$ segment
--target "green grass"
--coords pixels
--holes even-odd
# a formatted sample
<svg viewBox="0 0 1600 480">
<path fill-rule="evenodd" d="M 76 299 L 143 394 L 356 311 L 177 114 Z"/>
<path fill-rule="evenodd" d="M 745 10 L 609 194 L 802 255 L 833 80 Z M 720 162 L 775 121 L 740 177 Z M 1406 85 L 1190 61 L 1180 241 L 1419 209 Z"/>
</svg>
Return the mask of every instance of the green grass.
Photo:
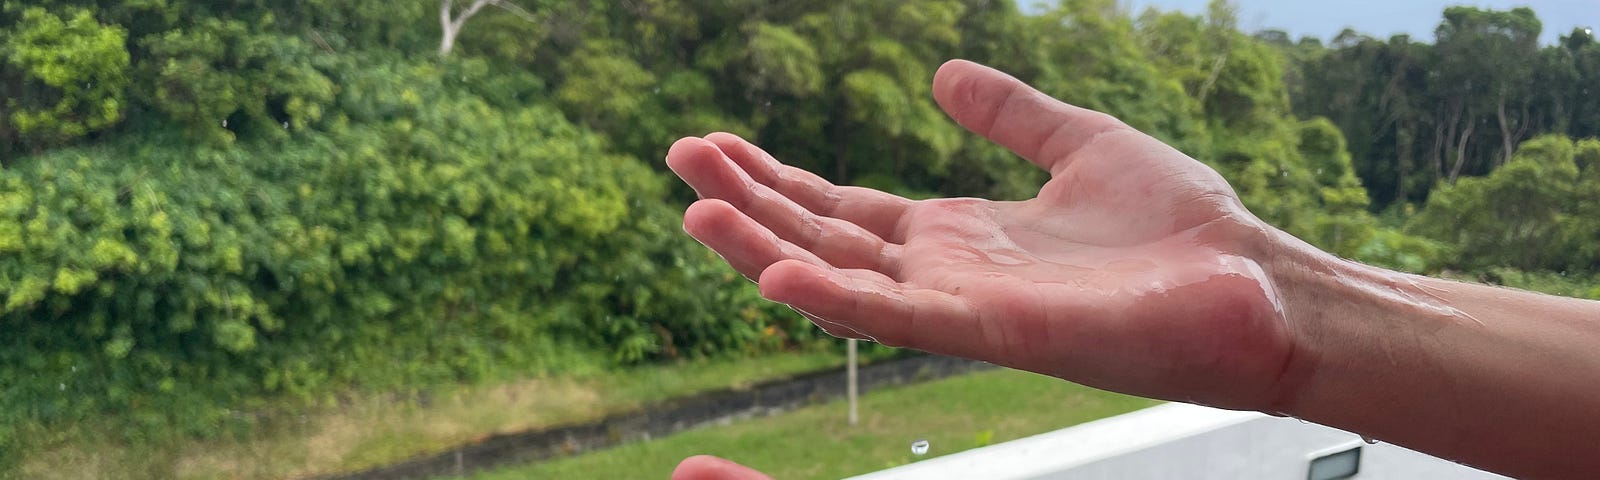
<svg viewBox="0 0 1600 480">
<path fill-rule="evenodd" d="M 998 370 L 875 392 L 862 398 L 860 425 L 847 426 L 843 401 L 809 407 L 777 416 L 693 430 L 659 440 L 634 443 L 601 452 L 478 474 L 472 480 L 504 480 L 530 478 L 665 478 L 681 459 L 698 454 L 715 454 L 761 470 L 778 479 L 842 478 L 1035 434 L 1155 405 L 1156 401 L 1101 391 L 1055 379 L 1015 370 Z M 932 446 L 928 456 L 914 457 L 908 447 L 915 439 L 927 439 Z"/>
<path fill-rule="evenodd" d="M 1600 274 L 1574 274 L 1570 276 L 1566 272 L 1524 271 L 1508 268 L 1497 268 L 1479 273 L 1476 277 L 1458 278 L 1467 281 L 1482 281 L 1489 278 L 1505 286 L 1554 295 L 1570 297 L 1600 300 Z"/>
<path fill-rule="evenodd" d="M 27 452 L 19 472 L 22 478 L 281 479 L 360 470 L 438 451 L 495 434 L 587 422 L 654 402 L 724 388 L 738 388 L 763 381 L 843 365 L 844 355 L 830 351 L 810 351 L 649 366 L 622 371 L 528 379 L 469 386 L 448 386 L 431 389 L 428 401 L 385 394 L 356 395 L 339 406 L 292 416 L 264 426 L 245 438 L 218 438 L 199 440 L 166 440 L 127 445 L 93 433 L 94 426 L 79 425 L 80 432 L 59 443 Z"/>
</svg>

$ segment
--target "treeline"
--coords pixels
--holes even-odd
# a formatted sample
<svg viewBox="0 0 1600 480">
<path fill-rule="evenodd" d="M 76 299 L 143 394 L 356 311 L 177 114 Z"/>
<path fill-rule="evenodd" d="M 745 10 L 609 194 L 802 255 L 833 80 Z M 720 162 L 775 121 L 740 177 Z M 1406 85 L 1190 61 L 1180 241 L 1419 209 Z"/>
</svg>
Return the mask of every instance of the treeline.
<svg viewBox="0 0 1600 480">
<path fill-rule="evenodd" d="M 1600 182 L 1600 169 L 1593 166 L 1600 157 L 1600 58 L 1600 47 L 1591 28 L 1579 27 L 1561 36 L 1555 45 L 1539 45 L 1542 23 L 1531 9 L 1485 10 L 1469 7 L 1447 7 L 1431 44 L 1398 34 L 1384 41 L 1347 29 L 1326 45 L 1312 37 L 1292 42 L 1282 31 L 1264 31 L 1255 37 L 1277 47 L 1289 61 L 1286 82 L 1295 114 L 1328 118 L 1344 132 L 1357 174 L 1374 200 L 1372 208 L 1411 231 L 1451 247 L 1439 265 L 1472 272 L 1487 281 L 1502 281 L 1497 269 L 1508 268 L 1585 276 L 1600 272 Z M 1579 293 L 1600 297 L 1600 288 Z"/>
<path fill-rule="evenodd" d="M 818 333 L 794 315 L 759 301 L 755 289 L 678 231 L 679 213 L 692 193 L 661 175 L 664 150 L 677 137 L 727 129 L 753 139 L 784 159 L 835 180 L 918 196 L 962 194 L 1017 199 L 1035 192 L 1044 174 L 946 120 L 929 95 L 931 72 L 947 58 L 971 58 L 1004 69 L 1066 101 L 1109 112 L 1207 162 L 1227 176 L 1252 210 L 1278 226 L 1339 254 L 1415 271 L 1435 271 L 1483 249 L 1506 249 L 1493 238 L 1501 219 L 1524 218 L 1510 202 L 1496 221 L 1473 216 L 1474 229 L 1445 229 L 1482 210 L 1466 200 L 1438 201 L 1407 225 L 1397 214 L 1379 218 L 1358 173 L 1385 160 L 1365 149 L 1352 157 L 1342 117 L 1298 114 L 1314 62 L 1342 49 L 1285 60 L 1283 44 L 1241 33 L 1229 4 L 1216 1 L 1205 15 L 1121 11 L 1114 0 L 1071 0 L 1026 16 L 1011 1 L 725 0 L 376 2 L 344 0 L 165 2 L 65 0 L 0 11 L 0 377 L 0 445 L 26 436 L 39 444 L 78 422 L 116 423 L 117 433 L 136 441 L 249 430 L 256 417 L 239 412 L 332 399 L 343 389 L 375 390 L 810 345 Z M 1596 176 L 1591 144 L 1553 138 L 1515 153 L 1501 180 L 1459 181 L 1436 198 L 1494 198 L 1504 185 L 1539 185 L 1529 195 L 1588 191 Z M 1548 202 L 1550 223 L 1515 229 L 1517 240 L 1555 238 L 1582 247 L 1592 202 Z M 1557 258 L 1470 257 L 1474 266 L 1593 265 L 1600 252 L 1574 247 Z M 1462 177 L 1489 171 L 1467 165 Z"/>
<path fill-rule="evenodd" d="M 1382 40 L 1347 29 L 1325 45 L 1315 37 L 1292 42 L 1282 31 L 1265 31 L 1256 36 L 1279 47 L 1290 59 L 1289 88 L 1296 115 L 1329 117 L 1345 134 L 1358 174 L 1371 193 L 1375 207 L 1423 202 L 1438 183 L 1455 183 L 1460 177 L 1485 175 L 1513 158 L 1519 144 L 1542 134 L 1557 134 L 1575 138 L 1600 137 L 1600 48 L 1590 28 L 1580 27 L 1560 36 L 1556 45 L 1538 45 L 1543 26 L 1532 9 L 1482 10 L 1471 7 L 1447 8 L 1431 43 L 1402 34 Z"/>
</svg>

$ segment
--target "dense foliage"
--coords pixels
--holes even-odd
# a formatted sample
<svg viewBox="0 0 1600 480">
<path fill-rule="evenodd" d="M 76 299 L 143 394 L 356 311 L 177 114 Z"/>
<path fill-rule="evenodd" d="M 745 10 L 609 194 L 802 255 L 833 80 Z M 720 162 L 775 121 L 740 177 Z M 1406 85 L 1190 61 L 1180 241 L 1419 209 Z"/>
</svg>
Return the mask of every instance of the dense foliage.
<svg viewBox="0 0 1600 480">
<path fill-rule="evenodd" d="M 6 172 L 0 203 L 8 220 L 0 230 L 0 275 L 6 282 L 0 376 L 10 380 L 0 397 L 0 411 L 47 421 L 70 421 L 103 411 L 134 413 L 138 432 L 173 428 L 209 433 L 263 392 L 313 399 L 339 386 L 378 389 L 557 369 L 581 352 L 595 350 L 618 362 L 756 348 L 775 338 L 768 324 L 805 335 L 798 322 L 763 311 L 751 288 L 678 232 L 674 214 L 662 200 L 664 180 L 638 161 L 604 151 L 602 138 L 574 127 L 548 106 L 496 105 L 451 83 L 479 81 L 481 68 L 328 57 L 330 76 L 342 86 L 339 121 L 287 136 L 285 141 L 244 140 L 229 148 L 191 147 L 175 133 L 159 133 L 34 156 Z"/>
<path fill-rule="evenodd" d="M 1277 46 L 1291 58 L 1289 85 L 1297 115 L 1329 117 L 1347 136 L 1359 176 L 1371 191 L 1377 207 L 1424 201 L 1437 183 L 1454 183 L 1459 177 L 1483 175 L 1513 159 L 1520 143 L 1543 134 L 1560 134 L 1575 138 L 1600 137 L 1600 76 L 1600 48 L 1590 28 L 1575 28 L 1554 45 L 1538 45 L 1542 24 L 1530 8 L 1496 11 L 1463 6 L 1446 9 L 1432 44 L 1400 34 L 1385 40 L 1346 30 L 1326 44 L 1310 37 L 1293 42 L 1282 32 L 1267 31 L 1257 35 Z"/>
<path fill-rule="evenodd" d="M 607 1 L 501 0 L 466 18 L 471 2 L 455 2 L 460 35 L 442 49 L 438 2 L 319 1 L 50 1 L 0 6 L 0 337 L 0 452 L 16 452 L 17 435 L 109 417 L 127 439 L 218 434 L 264 406 L 326 401 L 346 389 L 379 391 L 568 369 L 577 364 L 611 365 L 792 347 L 817 335 L 793 315 L 759 301 L 753 287 L 679 232 L 677 212 L 691 194 L 661 174 L 660 156 L 676 137 L 723 129 L 747 136 L 786 160 L 835 180 L 918 196 L 963 194 L 1017 199 L 1035 192 L 1044 174 L 946 120 L 931 99 L 929 79 L 943 60 L 961 56 L 996 65 L 1064 100 L 1109 112 L 1213 165 L 1231 181 L 1251 209 L 1278 226 L 1338 254 L 1414 271 L 1459 267 L 1517 284 L 1562 284 L 1557 272 L 1600 272 L 1598 144 L 1553 135 L 1515 146 L 1538 133 L 1596 134 L 1597 100 L 1577 87 L 1595 79 L 1600 46 L 1575 32 L 1558 47 L 1536 48 L 1537 22 L 1530 12 L 1446 11 L 1438 46 L 1342 35 L 1332 46 L 1240 32 L 1229 4 L 1215 1 L 1206 15 L 1122 11 L 1113 0 L 1069 0 L 1029 15 L 1007 0 L 794 0 L 669 0 Z M 1484 68 L 1462 51 L 1478 49 L 1561 68 Z M 1372 210 L 1427 199 L 1420 215 Z M 1462 95 L 1468 85 L 1494 85 L 1490 95 Z M 1528 87 L 1558 73 L 1558 88 Z"/>
<path fill-rule="evenodd" d="M 1591 28 L 1575 28 L 1553 45 L 1538 45 L 1542 24 L 1532 9 L 1487 10 L 1464 6 L 1447 8 L 1430 44 L 1400 34 L 1383 41 L 1348 29 L 1326 45 L 1311 37 L 1292 42 L 1283 32 L 1265 31 L 1255 36 L 1277 47 L 1290 64 L 1286 82 L 1296 114 L 1327 117 L 1345 133 L 1356 172 L 1374 200 L 1372 207 L 1397 223 L 1450 249 L 1440 265 L 1482 274 L 1481 279 L 1496 282 L 1523 275 L 1495 273 L 1503 267 L 1582 275 L 1600 271 L 1600 195 L 1594 158 L 1600 154 L 1600 90 L 1600 47 Z"/>
<path fill-rule="evenodd" d="M 1417 232 L 1445 241 L 1459 249 L 1456 264 L 1473 269 L 1500 267 L 1563 272 L 1600 272 L 1600 195 L 1600 140 L 1590 139 L 1576 142 L 1561 136 L 1543 136 L 1523 143 L 1510 162 L 1484 177 L 1462 178 L 1454 184 L 1441 186 L 1432 193 L 1425 209 L 1410 222 Z"/>
</svg>

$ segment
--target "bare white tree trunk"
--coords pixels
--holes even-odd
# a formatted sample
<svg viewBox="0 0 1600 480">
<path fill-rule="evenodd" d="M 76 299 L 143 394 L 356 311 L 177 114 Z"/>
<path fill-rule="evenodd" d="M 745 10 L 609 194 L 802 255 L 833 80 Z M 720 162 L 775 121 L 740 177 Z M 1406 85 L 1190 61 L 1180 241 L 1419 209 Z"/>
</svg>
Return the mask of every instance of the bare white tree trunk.
<svg viewBox="0 0 1600 480">
<path fill-rule="evenodd" d="M 1501 135 L 1502 147 L 1503 154 L 1495 166 L 1503 165 L 1509 162 L 1515 151 L 1517 139 L 1513 137 L 1513 133 L 1509 125 L 1508 116 L 1506 110 L 1506 100 L 1503 93 L 1497 103 L 1496 114 Z"/>
<path fill-rule="evenodd" d="M 484 7 L 491 4 L 499 4 L 501 0 L 476 0 L 465 10 L 458 15 L 453 15 L 453 0 L 443 0 L 441 4 L 440 17 L 442 32 L 439 53 L 440 57 L 447 57 L 451 52 L 460 30 L 467 20 L 477 13 Z"/>
<path fill-rule="evenodd" d="M 1455 156 L 1456 156 L 1454 165 L 1448 177 L 1448 183 L 1454 185 L 1466 161 L 1466 149 L 1472 133 L 1476 125 L 1469 124 L 1462 132 L 1457 144 Z M 1470 112 L 1468 117 L 1471 118 Z"/>
<path fill-rule="evenodd" d="M 451 11 L 454 0 L 443 0 L 441 3 L 440 13 L 441 31 L 441 43 L 439 49 L 439 56 L 446 57 L 452 51 L 456 35 L 458 31 L 451 19 Z"/>
<path fill-rule="evenodd" d="M 534 14 L 507 0 L 473 0 L 472 4 L 459 14 L 453 14 L 453 0 L 442 0 L 440 11 L 440 19 L 442 32 L 439 53 L 440 57 L 446 57 L 452 52 L 454 44 L 465 22 L 487 6 L 494 6 L 530 22 L 538 23 L 540 19 Z"/>
<path fill-rule="evenodd" d="M 1214 60 L 1212 67 L 1206 79 L 1199 88 L 1197 94 L 1197 102 L 1203 109 L 1207 97 L 1214 86 L 1228 60 L 1228 54 L 1223 54 Z"/>
<path fill-rule="evenodd" d="M 1521 110 L 1520 121 L 1516 122 L 1518 126 L 1514 131 L 1509 125 L 1511 121 L 1506 110 L 1506 101 L 1503 95 L 1497 105 L 1497 117 L 1501 132 L 1503 156 L 1495 166 L 1500 166 L 1510 162 L 1516 151 L 1523 137 L 1528 132 L 1530 121 L 1525 101 Z"/>
</svg>

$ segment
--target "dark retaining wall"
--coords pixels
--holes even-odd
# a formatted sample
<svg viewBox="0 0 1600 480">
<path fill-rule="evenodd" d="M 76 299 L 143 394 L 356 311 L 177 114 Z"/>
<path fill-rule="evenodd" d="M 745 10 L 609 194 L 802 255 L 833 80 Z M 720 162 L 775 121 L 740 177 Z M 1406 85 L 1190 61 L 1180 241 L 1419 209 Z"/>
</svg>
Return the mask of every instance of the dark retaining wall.
<svg viewBox="0 0 1600 480">
<path fill-rule="evenodd" d="M 847 388 L 845 367 L 762 383 L 743 389 L 727 389 L 663 402 L 637 411 L 613 415 L 595 422 L 552 429 L 496 435 L 479 442 L 463 445 L 446 452 L 360 472 L 320 477 L 327 480 L 416 479 L 464 474 L 493 467 L 533 462 L 612 447 L 622 443 L 659 437 L 707 424 L 772 414 L 843 397 Z M 863 394 L 876 388 L 921 382 L 994 367 L 984 363 L 933 355 L 918 355 L 913 357 L 885 361 L 861 367 L 859 371 L 859 385 Z"/>
</svg>

